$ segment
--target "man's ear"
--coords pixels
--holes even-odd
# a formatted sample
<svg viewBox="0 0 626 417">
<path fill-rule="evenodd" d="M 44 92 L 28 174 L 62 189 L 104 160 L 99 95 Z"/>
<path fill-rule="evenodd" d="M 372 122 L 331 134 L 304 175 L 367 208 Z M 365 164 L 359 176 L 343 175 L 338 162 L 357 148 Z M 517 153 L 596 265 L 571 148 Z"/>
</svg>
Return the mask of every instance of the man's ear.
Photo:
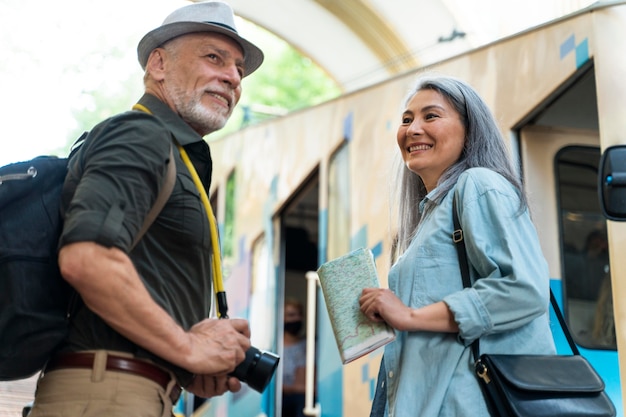
<svg viewBox="0 0 626 417">
<path fill-rule="evenodd" d="M 150 73 L 153 79 L 157 81 L 160 81 L 164 79 L 165 69 L 165 50 L 162 48 L 155 48 L 150 54 L 147 61 L 146 66 L 146 71 Z"/>
</svg>

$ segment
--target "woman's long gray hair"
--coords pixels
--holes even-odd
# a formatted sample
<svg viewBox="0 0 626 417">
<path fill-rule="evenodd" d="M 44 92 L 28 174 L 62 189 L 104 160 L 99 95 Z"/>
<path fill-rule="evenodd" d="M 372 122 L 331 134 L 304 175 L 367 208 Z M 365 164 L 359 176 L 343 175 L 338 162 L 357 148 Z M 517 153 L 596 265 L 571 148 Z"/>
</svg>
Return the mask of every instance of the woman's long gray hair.
<svg viewBox="0 0 626 417">
<path fill-rule="evenodd" d="M 458 79 L 446 76 L 430 76 L 419 79 L 405 101 L 405 107 L 416 93 L 423 90 L 433 90 L 439 92 L 453 107 L 459 114 L 465 126 L 466 134 L 464 148 L 458 161 L 448 168 L 439 179 L 435 192 L 431 197 L 436 201 L 442 199 L 454 186 L 462 173 L 471 167 L 483 167 L 488 168 L 502 175 L 516 188 L 520 197 L 520 210 L 527 208 L 527 201 L 520 179 L 512 163 L 502 135 L 494 118 L 487 105 L 472 87 Z M 398 228 L 397 254 L 402 253 L 408 246 L 422 217 L 428 212 L 428 205 L 421 214 L 418 206 L 426 195 L 427 191 L 422 179 L 402 164 L 399 170 L 398 193 Z"/>
</svg>

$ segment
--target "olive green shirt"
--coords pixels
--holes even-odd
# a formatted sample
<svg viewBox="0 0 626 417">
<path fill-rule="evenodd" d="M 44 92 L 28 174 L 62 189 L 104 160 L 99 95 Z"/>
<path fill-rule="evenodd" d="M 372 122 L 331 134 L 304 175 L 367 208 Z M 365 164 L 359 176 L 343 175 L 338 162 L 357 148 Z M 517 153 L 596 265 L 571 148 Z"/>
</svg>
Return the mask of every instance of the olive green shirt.
<svg viewBox="0 0 626 417">
<path fill-rule="evenodd" d="M 132 243 L 157 197 L 166 177 L 170 146 L 174 146 L 173 137 L 186 149 L 208 192 L 212 165 L 208 144 L 164 103 L 153 96 L 145 94 L 139 102 L 150 110 L 152 115 L 139 111 L 129 111 L 110 118 L 95 126 L 71 161 L 63 192 L 62 207 L 65 219 L 59 247 L 73 242 L 92 241 L 108 247 L 117 247 L 128 254 L 153 299 L 163 308 L 186 330 L 209 315 L 212 298 L 210 253 L 211 249 L 209 223 L 197 189 L 177 150 L 174 149 L 177 177 L 172 194 L 157 218 L 136 246 L 132 248 Z M 191 381 L 191 375 L 141 349 L 112 329 L 101 319 L 82 305 L 72 318 L 69 337 L 61 350 L 72 351 L 103 349 L 127 352 L 152 359 L 174 371 L 183 387 Z"/>
</svg>

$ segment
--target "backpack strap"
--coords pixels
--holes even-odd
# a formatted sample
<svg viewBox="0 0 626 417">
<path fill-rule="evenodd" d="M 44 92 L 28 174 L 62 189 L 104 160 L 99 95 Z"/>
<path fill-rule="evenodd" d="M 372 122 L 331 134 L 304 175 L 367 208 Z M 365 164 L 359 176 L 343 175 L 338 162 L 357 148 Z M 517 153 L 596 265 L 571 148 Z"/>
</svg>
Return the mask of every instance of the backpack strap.
<svg viewBox="0 0 626 417">
<path fill-rule="evenodd" d="M 140 230 L 136 236 L 130 249 L 132 250 L 142 238 L 152 224 L 156 219 L 168 200 L 173 190 L 176 180 L 176 163 L 174 159 L 173 146 L 170 141 L 170 148 L 167 172 L 163 185 L 155 202 L 148 213 Z M 71 320 L 79 308 L 79 301 L 81 299 L 77 291 L 73 287 L 66 312 L 66 319 Z M 82 140 L 79 145 L 82 145 Z"/>
<path fill-rule="evenodd" d="M 132 244 L 131 249 L 135 247 L 152 224 L 156 219 L 168 200 L 173 190 L 176 179 L 176 164 L 174 158 L 172 143 L 170 141 L 170 147 L 167 172 L 165 180 L 154 204 L 148 213 L 140 230 L 134 239 Z M 83 145 L 87 137 L 89 132 L 86 131 L 75 141 L 71 148 L 70 154 L 67 159 L 70 160 Z M 0 180 L 6 178 L 2 177 Z"/>
<path fill-rule="evenodd" d="M 131 248 L 133 249 L 147 231 L 167 202 L 173 190 L 176 179 L 176 164 L 174 158 L 172 145 L 170 142 L 170 148 L 167 173 L 166 176 L 165 181 L 157 198 L 154 204 L 148 213 L 145 219 L 141 229 L 135 237 Z"/>
</svg>

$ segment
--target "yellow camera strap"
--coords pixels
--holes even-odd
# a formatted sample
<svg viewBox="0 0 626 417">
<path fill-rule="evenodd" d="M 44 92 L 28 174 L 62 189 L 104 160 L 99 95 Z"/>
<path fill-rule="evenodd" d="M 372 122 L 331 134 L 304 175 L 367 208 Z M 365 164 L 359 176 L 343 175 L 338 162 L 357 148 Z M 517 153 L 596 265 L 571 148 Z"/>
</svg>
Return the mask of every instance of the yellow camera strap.
<svg viewBox="0 0 626 417">
<path fill-rule="evenodd" d="M 215 217 L 208 196 L 200 178 L 184 148 L 174 139 L 182 159 L 191 175 L 195 185 L 199 192 L 210 225 L 211 243 L 213 252 L 212 261 L 212 272 L 213 285 L 217 303 L 217 313 L 219 318 L 228 318 L 228 309 L 225 290 L 223 284 L 221 258 L 221 254 L 219 242 L 219 237 Z M 133 106 L 133 110 L 139 110 L 149 114 L 152 114 L 148 108 L 138 103 Z"/>
</svg>

